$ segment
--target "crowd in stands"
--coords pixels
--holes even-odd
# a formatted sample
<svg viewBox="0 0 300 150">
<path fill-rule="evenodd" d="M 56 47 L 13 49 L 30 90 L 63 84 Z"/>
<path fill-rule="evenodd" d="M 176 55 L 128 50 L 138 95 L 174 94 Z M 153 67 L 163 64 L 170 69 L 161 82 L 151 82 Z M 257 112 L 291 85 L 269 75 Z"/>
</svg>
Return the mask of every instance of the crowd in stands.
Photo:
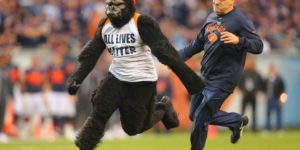
<svg viewBox="0 0 300 150">
<path fill-rule="evenodd" d="M 104 0 L 6 0 L 0 0 L 0 44 L 1 48 L 13 46 L 30 47 L 36 48 L 42 44 L 47 44 L 55 50 L 62 49 L 61 44 L 73 51 L 77 51 L 92 36 L 100 18 L 104 17 L 104 11 L 105 7 Z M 300 47 L 300 1 L 296 0 L 240 0 L 235 3 L 244 13 L 254 21 L 257 31 L 265 40 L 266 46 L 269 50 L 277 49 L 281 49 L 287 53 L 289 49 L 295 49 L 299 51 Z M 211 4 L 212 0 L 139 0 L 137 4 L 138 11 L 142 13 L 151 15 L 159 21 L 163 30 L 173 43 L 179 48 L 195 37 L 207 15 L 212 11 Z"/>
</svg>

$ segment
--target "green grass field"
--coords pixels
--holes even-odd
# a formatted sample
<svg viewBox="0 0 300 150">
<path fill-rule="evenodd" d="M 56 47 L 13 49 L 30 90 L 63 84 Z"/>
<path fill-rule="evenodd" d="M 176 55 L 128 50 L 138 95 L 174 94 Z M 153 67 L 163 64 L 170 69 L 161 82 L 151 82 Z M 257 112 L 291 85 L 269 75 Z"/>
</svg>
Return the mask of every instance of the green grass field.
<svg viewBox="0 0 300 150">
<path fill-rule="evenodd" d="M 242 138 L 238 143 L 234 145 L 229 142 L 230 131 L 219 132 L 217 137 L 213 139 L 208 139 L 205 150 L 300 150 L 300 130 L 289 130 L 281 134 L 275 133 L 271 133 L 268 135 L 262 133 L 258 133 L 246 132 Z M 149 132 L 136 137 L 130 137 L 125 139 L 119 140 L 106 140 L 99 146 L 97 150 L 163 150 L 189 150 L 189 132 L 179 132 L 168 134 L 163 134 L 157 135 Z M 77 148 L 70 142 L 62 140 L 54 142 L 30 141 L 23 142 L 14 140 L 7 144 L 0 144 L 0 150 L 77 150 Z"/>
</svg>

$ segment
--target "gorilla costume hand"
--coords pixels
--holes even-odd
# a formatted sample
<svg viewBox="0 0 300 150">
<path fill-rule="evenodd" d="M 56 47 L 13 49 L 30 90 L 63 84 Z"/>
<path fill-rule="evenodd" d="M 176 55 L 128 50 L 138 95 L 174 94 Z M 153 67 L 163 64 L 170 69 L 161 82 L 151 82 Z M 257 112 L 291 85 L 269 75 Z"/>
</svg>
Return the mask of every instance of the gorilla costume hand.
<svg viewBox="0 0 300 150">
<path fill-rule="evenodd" d="M 70 95 L 75 95 L 77 92 L 81 84 L 77 79 L 76 81 L 76 78 L 72 76 L 68 78 L 67 83 L 67 90 Z"/>
</svg>

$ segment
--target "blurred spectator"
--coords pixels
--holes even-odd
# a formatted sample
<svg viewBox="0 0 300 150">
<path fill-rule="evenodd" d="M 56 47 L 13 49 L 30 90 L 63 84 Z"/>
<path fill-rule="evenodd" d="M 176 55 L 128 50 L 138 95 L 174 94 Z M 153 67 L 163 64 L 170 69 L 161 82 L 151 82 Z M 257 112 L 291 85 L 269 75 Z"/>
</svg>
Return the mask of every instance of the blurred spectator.
<svg viewBox="0 0 300 150">
<path fill-rule="evenodd" d="M 161 29 L 164 34 L 168 39 L 170 41 L 173 43 L 174 47 L 178 50 L 186 45 L 187 43 L 185 39 L 180 32 L 181 31 L 177 23 L 174 19 L 167 18 L 163 18 L 160 23 Z"/>
<path fill-rule="evenodd" d="M 25 107 L 24 113 L 25 125 L 21 127 L 25 129 L 23 130 L 21 129 L 22 133 L 21 138 L 28 138 L 33 137 L 37 138 L 35 139 L 46 138 L 45 125 L 45 120 L 49 110 L 44 93 L 45 91 L 45 70 L 42 69 L 40 65 L 40 61 L 38 57 L 37 56 L 33 56 L 32 58 L 31 67 L 27 69 L 24 75 L 24 79 L 23 84 L 25 90 L 24 99 Z M 37 132 L 40 131 L 41 129 L 41 132 Z"/>
<path fill-rule="evenodd" d="M 46 42 L 47 35 L 48 35 L 50 31 L 49 27 L 47 23 L 45 23 L 45 18 L 44 18 L 41 16 L 35 16 L 31 14 L 26 14 L 25 17 L 24 21 L 22 24 L 18 24 L 17 29 L 17 40 L 22 46 L 27 47 L 35 47 L 41 44 Z"/>
<path fill-rule="evenodd" d="M 180 25 L 186 26 L 188 21 L 189 13 L 189 9 L 187 5 L 184 1 L 180 1 L 182 2 L 177 2 L 172 8 L 172 13 L 175 20 L 176 18 L 176 20 L 179 24 Z"/>
<path fill-rule="evenodd" d="M 13 96 L 14 104 L 13 106 L 14 110 L 14 121 L 16 129 L 18 133 L 17 133 L 18 135 L 16 136 L 20 136 L 20 129 L 23 127 L 21 127 L 24 120 L 25 114 L 24 115 L 25 109 L 25 103 L 23 97 L 24 99 L 21 89 L 20 81 L 17 81 L 15 85 L 14 86 Z"/>
<path fill-rule="evenodd" d="M 245 67 L 245 68 L 242 74 L 238 87 L 240 90 L 242 94 L 242 105 L 241 114 L 243 115 L 245 114 L 246 106 L 249 104 L 252 110 L 252 125 L 251 127 L 253 131 L 257 131 L 256 116 L 256 100 L 257 92 L 262 89 L 261 85 L 263 84 L 262 79 L 260 75 L 256 70 L 255 65 L 255 63 L 252 57 L 250 56 L 248 56 L 246 60 Z"/>
<path fill-rule="evenodd" d="M 285 102 L 286 102 L 287 98 L 287 96 L 285 92 L 285 86 L 284 82 L 281 77 L 278 73 L 277 68 L 274 64 L 270 64 L 269 69 L 269 75 L 267 81 L 266 88 L 267 86 L 267 96 L 268 100 L 267 100 L 266 125 L 266 129 L 267 131 L 271 131 L 271 115 L 274 111 L 276 114 L 276 129 L 277 131 L 281 131 L 283 127 L 282 126 L 282 107 Z"/>
<path fill-rule="evenodd" d="M 6 134 L 4 133 L 3 128 L 4 123 L 5 119 L 5 115 L 7 103 L 9 97 L 12 97 L 12 87 L 13 85 L 10 78 L 10 69 L 8 65 L 7 52 L 8 51 L 2 50 L 0 52 L 0 92 L 0 143 L 6 143 L 8 142 L 8 138 Z"/>
<path fill-rule="evenodd" d="M 42 8 L 43 12 L 44 15 L 45 13 L 46 20 L 50 22 L 51 24 L 57 22 L 55 21 L 60 21 L 62 18 L 62 14 L 61 10 L 62 5 L 59 4 L 60 0 L 46 0 L 46 1 L 43 6 Z"/>
<path fill-rule="evenodd" d="M 67 92 L 65 86 L 65 82 L 69 74 L 69 73 L 73 72 L 74 67 L 70 66 L 72 70 L 68 70 L 68 65 L 73 65 L 71 64 L 64 63 L 64 58 L 58 53 L 53 56 L 52 64 L 48 67 L 47 74 L 48 72 L 48 78 L 51 90 L 48 95 L 48 102 L 53 121 L 56 132 L 60 134 L 63 134 L 67 139 L 72 140 L 75 138 L 74 124 L 75 114 L 76 114 L 74 97 L 71 97 Z"/>
<path fill-rule="evenodd" d="M 153 3 L 151 4 L 153 4 L 150 11 L 150 15 L 159 21 L 165 17 L 166 17 L 166 12 L 165 12 L 167 8 L 166 7 L 165 2 L 161 0 L 152 0 Z"/>
<path fill-rule="evenodd" d="M 12 136 L 16 137 L 18 133 L 16 132 L 18 132 L 15 127 L 15 125 L 19 122 L 20 116 L 22 116 L 24 103 L 23 102 L 21 93 L 20 76 L 20 71 L 19 67 L 12 63 L 12 54 L 9 53 L 7 56 L 7 66 L 9 70 L 9 75 L 11 84 L 12 84 L 10 88 L 11 94 L 13 112 L 12 117 L 12 121 L 13 125 L 11 126 L 9 126 L 8 131 L 5 131 L 11 136 Z M 14 124 L 15 122 L 16 124 Z"/>
<path fill-rule="evenodd" d="M 1 35 L 4 31 L 4 19 L 5 19 L 3 14 L 2 13 L 1 11 L 0 14 L 0 33 Z"/>
</svg>

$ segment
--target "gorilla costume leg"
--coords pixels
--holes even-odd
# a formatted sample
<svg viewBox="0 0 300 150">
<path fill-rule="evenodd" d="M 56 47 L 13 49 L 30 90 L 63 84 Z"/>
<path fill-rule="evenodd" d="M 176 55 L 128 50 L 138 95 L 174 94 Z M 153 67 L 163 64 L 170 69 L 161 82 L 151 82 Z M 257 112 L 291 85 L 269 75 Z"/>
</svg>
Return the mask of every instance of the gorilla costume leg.
<svg viewBox="0 0 300 150">
<path fill-rule="evenodd" d="M 160 121 L 162 121 L 163 125 L 168 129 L 174 128 L 179 126 L 179 120 L 177 114 L 177 113 L 174 109 L 169 97 L 165 96 L 162 99 L 157 102 L 154 103 L 154 107 L 152 107 L 148 113 L 148 118 L 144 124 L 144 125 L 141 131 L 140 131 L 141 133 L 151 128 Z"/>
<path fill-rule="evenodd" d="M 155 101 L 156 93 L 156 82 L 143 82 L 141 83 L 136 83 L 132 84 L 132 83 L 128 84 L 128 83 L 123 84 L 122 91 L 124 96 L 121 102 L 120 110 L 122 126 L 125 132 L 129 135 L 134 135 L 139 134 L 149 129 L 158 122 L 162 120 L 166 113 L 167 108 L 167 104 L 161 101 Z"/>
<path fill-rule="evenodd" d="M 80 130 L 76 138 L 75 144 L 82 150 L 94 150 L 94 149 L 104 134 L 105 125 L 112 114 L 118 107 L 120 111 L 122 126 L 125 132 L 129 135 L 135 135 L 143 132 L 151 128 L 155 124 L 160 121 L 164 118 L 168 118 L 170 113 L 166 113 L 171 110 L 172 105 L 167 104 L 165 100 L 163 99 L 159 101 L 155 101 L 156 93 L 156 82 L 142 82 L 134 83 L 122 82 L 117 79 L 110 74 L 109 74 L 107 78 L 102 81 L 100 86 L 97 88 L 92 97 L 91 100 L 93 104 L 93 111 Z M 178 126 L 178 122 L 176 122 L 174 127 Z M 175 120 L 178 121 L 177 116 L 176 116 Z"/>
<path fill-rule="evenodd" d="M 93 111 L 92 113 L 85 122 L 83 126 L 80 130 L 76 138 L 75 144 L 81 149 L 79 150 L 94 150 L 94 149 L 99 142 L 102 137 L 103 137 L 106 123 L 114 111 L 117 109 L 119 101 L 118 93 L 117 93 L 119 86 L 120 82 L 115 78 L 111 75 L 109 74 L 107 78 L 102 81 L 101 84 L 92 95 L 91 100 L 93 104 Z"/>
</svg>

